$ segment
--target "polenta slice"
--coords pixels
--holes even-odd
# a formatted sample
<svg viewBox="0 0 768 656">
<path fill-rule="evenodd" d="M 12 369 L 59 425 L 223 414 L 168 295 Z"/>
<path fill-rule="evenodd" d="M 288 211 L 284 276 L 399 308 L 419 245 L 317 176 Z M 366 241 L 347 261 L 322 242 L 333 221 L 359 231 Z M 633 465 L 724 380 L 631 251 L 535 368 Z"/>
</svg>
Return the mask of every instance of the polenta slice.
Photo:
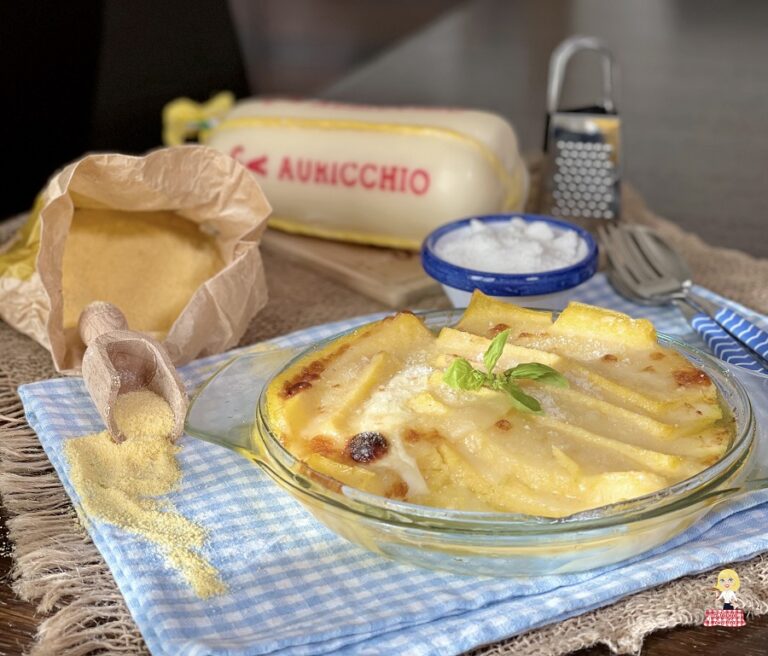
<svg viewBox="0 0 768 656">
<path fill-rule="evenodd" d="M 414 314 L 402 313 L 351 332 L 299 358 L 270 383 L 267 393 L 267 414 L 272 427 L 287 448 L 311 468 L 344 484 L 376 494 L 425 505 L 466 510 L 509 512 L 557 517 L 648 494 L 690 477 L 720 459 L 733 439 L 733 425 L 710 378 L 677 352 L 659 345 L 652 323 L 607 310 L 574 302 L 557 317 L 493 300 L 476 291 L 461 321 L 434 334 Z"/>
<path fill-rule="evenodd" d="M 509 303 L 501 303 L 487 296 L 478 290 L 473 293 L 468 308 L 456 326 L 457 329 L 485 337 L 493 337 L 500 332 L 506 329 L 511 329 L 513 336 L 521 333 L 533 333 L 549 329 L 552 324 L 552 316 L 551 312 L 528 309 Z"/>
</svg>

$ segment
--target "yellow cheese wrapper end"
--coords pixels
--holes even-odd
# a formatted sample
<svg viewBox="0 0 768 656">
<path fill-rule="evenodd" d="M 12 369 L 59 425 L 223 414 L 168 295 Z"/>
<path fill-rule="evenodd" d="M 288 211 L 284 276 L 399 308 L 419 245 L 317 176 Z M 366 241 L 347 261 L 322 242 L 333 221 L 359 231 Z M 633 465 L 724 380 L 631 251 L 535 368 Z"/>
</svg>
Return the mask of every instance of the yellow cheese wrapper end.
<svg viewBox="0 0 768 656">
<path fill-rule="evenodd" d="M 193 136 L 206 129 L 216 120 L 228 112 L 236 101 L 233 93 L 226 91 L 213 96 L 208 102 L 202 103 L 195 102 L 188 98 L 178 98 L 165 105 L 162 115 L 163 129 L 163 143 L 168 146 L 175 146 L 183 144 L 188 137 Z"/>
</svg>

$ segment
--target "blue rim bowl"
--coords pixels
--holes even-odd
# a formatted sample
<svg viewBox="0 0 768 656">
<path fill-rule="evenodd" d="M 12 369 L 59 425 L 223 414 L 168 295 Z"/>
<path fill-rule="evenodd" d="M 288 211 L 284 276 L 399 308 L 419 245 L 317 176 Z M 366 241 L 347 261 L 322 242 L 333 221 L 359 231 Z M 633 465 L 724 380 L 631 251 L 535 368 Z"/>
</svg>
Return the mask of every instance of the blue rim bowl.
<svg viewBox="0 0 768 656">
<path fill-rule="evenodd" d="M 427 236 L 422 245 L 421 252 L 422 265 L 427 274 L 442 284 L 457 289 L 470 292 L 477 289 L 490 296 L 531 296 L 548 294 L 572 288 L 591 278 L 598 269 L 598 246 L 590 233 L 577 225 L 548 216 L 518 213 L 499 214 L 474 216 L 448 223 L 436 229 Z M 527 274 L 506 274 L 470 269 L 449 263 L 437 255 L 435 248 L 440 239 L 452 231 L 466 227 L 473 220 L 489 223 L 507 221 L 517 217 L 528 222 L 544 222 L 558 229 L 576 232 L 587 244 L 587 254 L 581 261 L 563 268 Z"/>
</svg>

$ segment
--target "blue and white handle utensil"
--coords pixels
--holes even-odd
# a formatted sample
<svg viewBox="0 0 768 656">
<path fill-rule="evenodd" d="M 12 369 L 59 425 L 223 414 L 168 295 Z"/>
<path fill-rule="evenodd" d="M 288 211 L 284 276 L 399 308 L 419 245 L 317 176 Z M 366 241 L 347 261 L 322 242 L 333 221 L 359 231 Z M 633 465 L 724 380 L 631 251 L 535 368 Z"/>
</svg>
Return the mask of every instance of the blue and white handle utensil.
<svg viewBox="0 0 768 656">
<path fill-rule="evenodd" d="M 753 352 L 746 349 L 727 332 L 715 319 L 704 313 L 684 305 L 681 309 L 692 327 L 702 338 L 712 353 L 720 360 L 750 371 L 768 376 L 768 368 L 760 362 Z M 753 335 L 743 342 L 749 343 L 756 336 L 762 335 L 768 346 L 768 334 L 752 324 L 748 324 L 757 329 Z M 729 316 L 738 317 L 735 313 L 724 307 L 721 312 Z M 690 308 L 686 311 L 685 307 Z"/>
</svg>

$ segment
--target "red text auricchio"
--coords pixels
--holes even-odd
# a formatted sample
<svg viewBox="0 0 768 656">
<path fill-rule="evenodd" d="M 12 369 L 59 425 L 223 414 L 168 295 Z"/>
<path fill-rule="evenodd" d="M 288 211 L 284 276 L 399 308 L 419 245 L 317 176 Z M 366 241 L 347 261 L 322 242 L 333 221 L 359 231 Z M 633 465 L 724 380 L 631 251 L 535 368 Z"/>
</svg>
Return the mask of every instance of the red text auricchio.
<svg viewBox="0 0 768 656">
<path fill-rule="evenodd" d="M 283 156 L 275 173 L 269 165 L 269 157 L 265 155 L 254 158 L 243 158 L 243 146 L 232 148 L 231 155 L 258 175 L 280 181 L 307 184 L 338 186 L 416 195 L 421 196 L 429 191 L 431 180 L 429 172 L 423 168 L 413 168 L 397 165 L 384 165 L 373 162 L 319 160 L 300 157 Z"/>
</svg>

